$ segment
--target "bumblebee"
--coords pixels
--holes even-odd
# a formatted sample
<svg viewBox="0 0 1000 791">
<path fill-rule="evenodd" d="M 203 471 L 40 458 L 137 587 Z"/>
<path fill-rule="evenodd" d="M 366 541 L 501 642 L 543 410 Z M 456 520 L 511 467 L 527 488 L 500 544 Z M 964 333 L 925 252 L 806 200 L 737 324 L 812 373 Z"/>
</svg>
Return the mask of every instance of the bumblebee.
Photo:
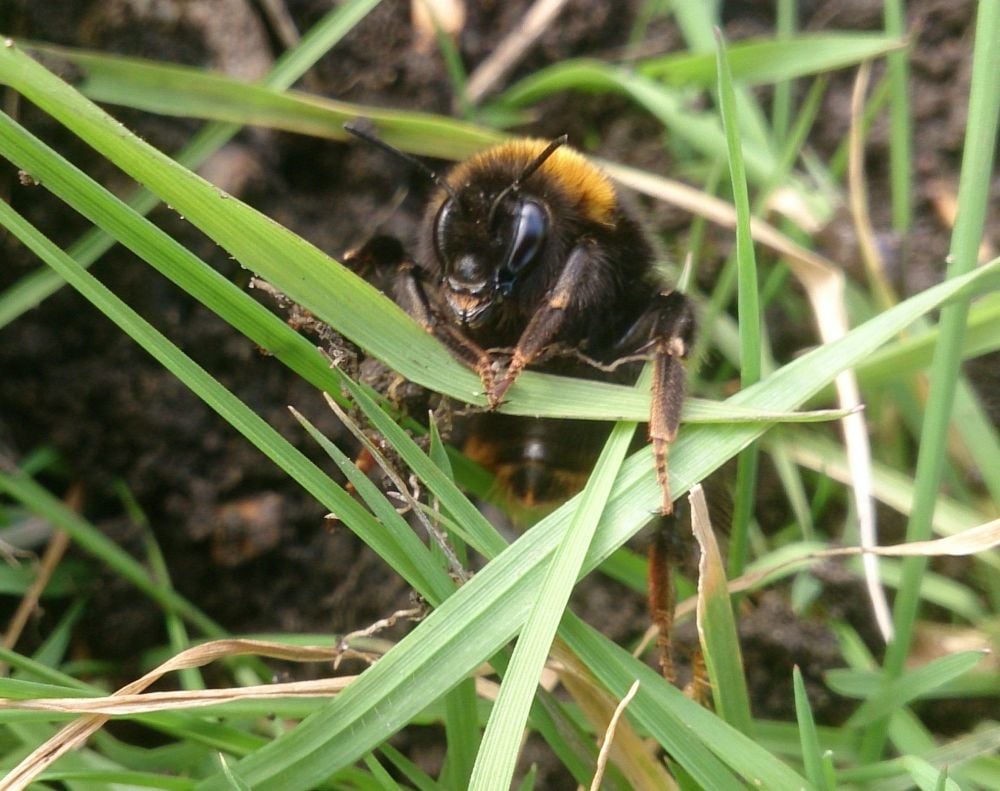
<svg viewBox="0 0 1000 791">
<path fill-rule="evenodd" d="M 561 137 L 554 140 L 518 139 L 492 147 L 455 166 L 443 177 L 416 159 L 350 124 L 346 130 L 424 171 L 437 185 L 419 227 L 417 255 L 412 259 L 396 239 L 379 235 L 345 258 L 347 264 L 385 291 L 462 362 L 480 375 L 490 408 L 466 420 L 463 452 L 494 473 L 500 488 L 515 503 L 535 511 L 555 505 L 581 488 L 610 430 L 606 423 L 507 416 L 495 411 L 526 366 L 549 373 L 622 382 L 634 380 L 643 359 L 653 359 L 653 378 L 649 434 L 662 496 L 660 521 L 649 546 L 648 608 L 658 631 L 659 665 L 665 678 L 674 681 L 671 640 L 674 600 L 671 568 L 678 559 L 678 536 L 669 523 L 673 507 L 667 465 L 668 447 L 677 434 L 686 385 L 685 362 L 692 344 L 696 322 L 690 302 L 662 280 L 651 244 L 640 226 L 626 210 L 610 179 Z"/>
<path fill-rule="evenodd" d="M 689 300 L 662 281 L 652 247 L 639 224 L 627 213 L 610 179 L 580 153 L 567 146 L 565 136 L 553 140 L 517 139 L 492 147 L 455 166 L 443 177 L 358 127 L 348 125 L 347 131 L 422 168 L 437 185 L 420 225 L 416 258 L 410 258 L 397 241 L 378 236 L 348 258 L 348 263 L 389 292 L 396 302 L 480 376 L 491 410 L 472 417 L 466 426 L 465 453 L 495 473 L 500 486 L 522 505 L 535 506 L 561 501 L 581 487 L 609 430 L 603 423 L 513 417 L 494 412 L 525 367 L 555 374 L 624 382 L 635 376 L 641 358 L 653 359 L 653 393 L 649 429 L 662 496 L 661 513 L 672 513 L 667 463 L 668 447 L 677 431 L 685 390 L 685 363 L 696 328 Z"/>
</svg>

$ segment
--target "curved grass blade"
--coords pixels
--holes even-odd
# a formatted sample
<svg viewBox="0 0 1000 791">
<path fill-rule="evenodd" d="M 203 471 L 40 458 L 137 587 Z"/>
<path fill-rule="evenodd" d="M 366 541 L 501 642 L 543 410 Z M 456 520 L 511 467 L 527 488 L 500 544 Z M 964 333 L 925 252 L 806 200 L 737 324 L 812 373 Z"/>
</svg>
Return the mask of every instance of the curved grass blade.
<svg viewBox="0 0 1000 791">
<path fill-rule="evenodd" d="M 577 504 L 575 498 L 538 524 L 467 583 L 326 708 L 302 722 L 292 733 L 281 737 L 240 763 L 245 776 L 259 788 L 308 788 L 338 768 L 348 765 L 400 728 L 514 636 L 536 596 L 542 573 Z M 921 315 L 965 290 L 995 286 L 1000 267 L 995 265 L 920 293 L 837 340 L 808 354 L 732 398 L 741 404 L 787 409 L 804 399 L 844 368 L 853 365 Z M 648 450 L 634 455 L 624 464 L 584 565 L 585 572 L 594 568 L 644 525 L 658 506 L 660 495 Z M 672 448 L 672 489 L 680 494 L 762 433 L 758 427 L 730 425 L 718 427 L 689 426 Z M 703 759 L 672 743 L 674 757 L 688 769 L 691 762 L 704 767 Z M 724 750 L 721 760 L 741 761 L 747 756 Z M 634 679 L 632 675 L 611 693 L 622 696 Z M 202 785 L 204 789 L 222 789 L 218 777 Z M 591 671 L 600 678 L 602 669 L 591 664 Z M 673 707 L 670 698 L 658 703 Z M 656 717 L 666 716 L 658 707 Z M 629 708 L 630 717 L 638 700 Z"/>
<path fill-rule="evenodd" d="M 906 38 L 875 33 L 851 32 L 819 32 L 801 34 L 787 38 L 766 38 L 742 40 L 726 46 L 734 81 L 748 85 L 760 85 L 822 73 L 854 65 L 892 53 L 906 46 Z M 645 60 L 636 67 L 640 73 L 677 85 L 694 85 L 712 88 L 717 78 L 715 56 L 711 53 L 692 54 L 682 53 Z"/>
<path fill-rule="evenodd" d="M 84 78 L 77 88 L 94 101 L 126 106 L 158 114 L 211 119 L 217 122 L 265 127 L 339 141 L 353 140 L 343 129 L 343 124 L 361 117 L 376 123 L 380 138 L 393 145 L 404 143 L 411 154 L 464 159 L 486 146 L 502 141 L 504 135 L 482 127 L 434 114 L 393 110 L 342 102 L 303 92 L 262 84 L 248 83 L 226 75 L 197 68 L 64 47 L 26 43 L 26 48 L 64 59 L 83 70 Z"/>
<path fill-rule="evenodd" d="M 384 532 L 367 511 L 277 432 L 81 267 L 34 229 L 5 203 L 0 202 L 0 221 L 47 263 L 57 269 L 62 277 L 125 331 L 130 336 L 272 460 L 339 517 L 398 571 L 411 568 L 411 560 L 428 549 L 410 532 L 387 540 Z M 438 600 L 452 588 L 452 583 L 445 573 L 430 563 L 422 568 L 435 570 L 435 576 L 407 575 L 407 582 L 432 601 Z M 171 595 L 172 591 L 163 591 L 162 596 Z"/>
<path fill-rule="evenodd" d="M 303 37 L 298 46 L 285 52 L 275 63 L 272 69 L 264 79 L 263 84 L 276 89 L 287 88 L 333 47 L 377 4 L 380 0 L 349 0 L 324 15 Z M 64 282 L 50 269 L 46 267 L 22 278 L 0 295 L 0 328 L 7 325 L 27 310 L 36 306 L 62 286 Z M 175 157 L 184 166 L 195 169 L 236 134 L 240 127 L 225 123 L 213 123 L 200 130 Z M 86 267 L 99 258 L 111 245 L 110 239 L 99 230 L 85 233 L 69 250 L 70 255 Z M 141 214 L 146 214 L 159 203 L 158 199 L 146 190 L 140 189 L 128 199 L 129 205 Z"/>
</svg>

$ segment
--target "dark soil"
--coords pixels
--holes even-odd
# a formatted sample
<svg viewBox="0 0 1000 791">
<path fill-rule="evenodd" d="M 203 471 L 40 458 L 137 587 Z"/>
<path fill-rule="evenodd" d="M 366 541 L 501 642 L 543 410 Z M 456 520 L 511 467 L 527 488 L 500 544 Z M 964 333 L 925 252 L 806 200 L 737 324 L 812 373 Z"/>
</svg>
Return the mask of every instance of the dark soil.
<svg viewBox="0 0 1000 791">
<path fill-rule="evenodd" d="M 123 484 L 139 504 L 166 556 L 175 587 L 234 633 L 258 631 L 331 633 L 360 628 L 407 604 L 408 592 L 401 580 L 347 530 L 327 527 L 322 508 L 74 292 L 65 288 L 0 332 L 0 449 L 6 458 L 21 459 L 39 448 L 55 448 L 61 461 L 41 478 L 58 495 L 77 483 L 85 489 L 84 515 L 136 556 L 143 557 L 143 531 L 128 519 L 117 485 Z M 336 256 L 380 231 L 411 239 L 427 187 L 419 173 L 373 150 L 262 130 L 245 130 L 204 170 L 209 178 Z M 246 78 L 259 76 L 273 59 L 275 37 L 251 0 L 49 0 L 15 0 L 0 7 L 0 29 L 28 38 L 222 69 Z M 917 36 L 913 63 L 917 221 L 909 239 L 887 239 L 903 292 L 919 291 L 941 275 L 950 232 L 933 207 L 942 189 L 955 190 L 963 140 L 974 3 L 951 0 L 916 0 L 908 4 Z M 112 249 L 92 271 L 307 454 L 322 459 L 285 409 L 292 403 L 335 439 L 342 433 L 316 393 L 121 248 Z M 414 47 L 406 2 L 385 1 L 309 74 L 308 89 L 349 101 L 449 113 L 454 99 L 439 54 Z M 796 618 L 780 591 L 751 602 L 742 627 L 756 713 L 766 717 L 789 717 L 791 664 L 803 667 L 821 721 L 838 721 L 847 710 L 822 684 L 822 672 L 838 663 L 836 647 L 820 612 L 806 622 Z M 591 143 L 595 153 L 661 172 L 671 172 L 656 124 L 621 99 L 574 96 L 552 101 L 525 132 L 546 137 L 569 131 L 572 141 Z M 96 569 L 86 614 L 74 633 L 77 654 L 134 662 L 165 639 L 161 614 L 116 577 Z M 523 62 L 513 78 L 566 57 L 620 55 L 639 4 L 576 0 Z M 71 244 L 88 226 L 40 188 L 20 186 L 15 168 L 1 163 L 1 193 L 60 245 Z M 642 598 L 598 581 L 578 592 L 578 611 L 617 639 L 629 639 L 646 626 Z M 468 22 L 458 44 L 469 72 L 523 16 L 528 1 L 470 3 Z M 823 29 L 880 28 L 881 2 L 804 2 L 803 25 Z M 5 99 L 23 123 L 120 191 L 125 181 L 31 107 Z M 830 153 L 847 134 L 852 73 L 842 72 L 828 92 L 811 142 L 822 152 Z M 887 126 L 879 122 L 869 138 L 868 166 L 875 227 L 889 229 Z M 178 150 L 197 124 L 113 109 L 118 117 L 164 151 Z M 159 209 L 152 218 L 237 283 L 245 284 L 247 275 L 172 213 Z M 727 34 L 731 39 L 766 32 L 774 24 L 756 3 L 726 3 Z M 6 287 L 40 266 L 15 240 L 3 237 L 0 287 Z M 688 216 L 659 206 L 647 217 L 659 232 L 673 236 L 672 252 L 684 251 Z M 285 0 L 299 30 L 305 30 L 330 7 L 328 0 Z M 848 223 L 831 228 L 829 254 L 853 271 L 855 252 Z M 866 635 L 873 634 L 862 595 L 852 579 L 834 590 L 850 590 L 858 604 L 845 612 Z M 675 28 L 658 23 L 648 33 L 658 52 L 678 48 L 681 40 Z M 788 522 L 780 492 L 764 480 L 761 500 L 775 507 L 774 526 Z M 53 601 L 21 645 L 38 640 L 61 613 Z M 711 240 L 720 261 L 730 241 L 721 232 Z M 554 789 L 564 782 L 552 776 L 539 785 Z"/>
</svg>

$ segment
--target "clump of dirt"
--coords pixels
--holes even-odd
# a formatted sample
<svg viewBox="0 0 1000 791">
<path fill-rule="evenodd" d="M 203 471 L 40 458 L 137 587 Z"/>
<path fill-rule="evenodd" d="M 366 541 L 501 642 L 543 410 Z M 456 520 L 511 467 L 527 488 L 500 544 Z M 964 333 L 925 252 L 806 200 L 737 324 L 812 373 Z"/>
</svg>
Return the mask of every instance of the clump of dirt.
<svg viewBox="0 0 1000 791">
<path fill-rule="evenodd" d="M 326 526 L 323 509 L 75 293 L 65 288 L 0 332 L 0 448 L 15 459 L 42 447 L 55 448 L 63 461 L 43 479 L 57 493 L 78 482 L 86 489 L 85 515 L 139 557 L 143 554 L 143 533 L 128 521 L 116 485 L 122 482 L 141 507 L 167 558 L 175 587 L 232 631 L 345 631 L 364 626 L 408 603 L 402 581 L 348 531 Z M 380 231 L 410 240 L 428 187 L 422 175 L 377 151 L 263 130 L 245 130 L 205 167 L 211 179 L 336 256 Z M 0 28 L 34 39 L 216 68 L 244 77 L 258 77 L 274 59 L 276 35 L 249 0 L 226 0 L 226 14 L 210 13 L 215 2 L 114 0 L 17 0 L 0 11 Z M 917 30 L 913 56 L 916 183 L 914 233 L 897 244 L 898 282 L 905 293 L 939 277 L 950 231 L 940 211 L 940 194 L 955 189 L 964 126 L 973 3 L 948 0 L 917 0 L 908 5 Z M 120 247 L 103 256 L 92 271 L 303 451 L 326 464 L 284 407 L 292 403 L 336 440 L 343 432 L 312 390 Z M 407 2 L 383 2 L 309 75 L 309 89 L 337 98 L 383 106 L 449 113 L 455 98 L 440 55 L 413 47 Z M 795 619 L 779 595 L 767 595 L 744 620 L 745 654 L 758 716 L 788 716 L 790 666 L 797 661 L 815 681 L 838 659 L 824 624 Z M 622 98 L 577 96 L 552 99 L 525 132 L 548 137 L 568 131 L 575 142 L 588 141 L 603 155 L 662 173 L 671 171 L 658 125 Z M 80 649 L 128 660 L 165 639 L 159 613 L 108 573 L 91 587 L 92 604 L 77 634 Z M 512 75 L 512 79 L 569 56 L 623 54 L 640 4 L 581 0 L 570 7 Z M 40 188 L 20 186 L 15 167 L 0 165 L 0 191 L 61 246 L 71 244 L 88 226 Z M 457 45 L 470 72 L 523 17 L 528 1 L 473 3 Z M 577 601 L 592 623 L 614 624 L 616 639 L 641 632 L 646 624 L 641 598 L 598 583 L 581 591 Z M 125 180 L 24 102 L 18 109 L 22 122 L 121 192 Z M 836 76 L 813 134 L 813 144 L 828 155 L 847 134 L 851 73 Z M 879 27 L 881 3 L 856 0 L 848 13 L 837 3 L 804 4 L 805 27 Z M 242 286 L 249 276 L 181 219 L 161 208 L 152 219 Z M 877 123 L 870 136 L 869 179 L 875 226 L 888 229 L 887 130 Z M 111 111 L 167 152 L 177 150 L 196 126 L 192 122 Z M 37 261 L 6 236 L 0 288 L 37 269 Z M 729 38 L 768 29 L 755 4 L 727 4 Z M 331 6 L 327 0 L 285 0 L 298 29 L 306 30 Z M 688 218 L 678 211 L 656 206 L 649 217 L 659 231 L 684 237 Z M 816 710 L 823 721 L 838 721 L 844 709 L 816 681 Z M 675 27 L 656 22 L 646 38 L 656 46 L 677 48 L 681 39 Z M 842 261 L 854 254 L 851 244 L 834 254 Z M 721 233 L 714 243 L 721 250 L 729 243 Z"/>
</svg>

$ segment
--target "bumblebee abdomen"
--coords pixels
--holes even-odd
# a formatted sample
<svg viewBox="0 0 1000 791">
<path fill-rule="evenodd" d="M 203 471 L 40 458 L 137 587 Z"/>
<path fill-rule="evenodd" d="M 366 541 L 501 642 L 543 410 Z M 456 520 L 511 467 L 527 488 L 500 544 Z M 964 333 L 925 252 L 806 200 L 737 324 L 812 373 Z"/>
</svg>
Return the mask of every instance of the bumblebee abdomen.
<svg viewBox="0 0 1000 791">
<path fill-rule="evenodd" d="M 590 421 L 556 420 L 531 420 L 492 413 L 472 417 L 462 450 L 467 456 L 495 474 L 499 493 L 518 506 L 531 509 L 559 504 L 582 488 L 609 430 L 609 425 Z"/>
</svg>

